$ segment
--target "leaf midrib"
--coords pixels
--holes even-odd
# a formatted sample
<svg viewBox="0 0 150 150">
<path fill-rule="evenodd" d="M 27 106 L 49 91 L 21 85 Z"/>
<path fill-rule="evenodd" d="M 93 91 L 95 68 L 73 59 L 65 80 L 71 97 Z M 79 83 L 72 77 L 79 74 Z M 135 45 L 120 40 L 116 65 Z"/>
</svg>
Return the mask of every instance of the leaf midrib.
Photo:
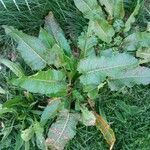
<svg viewBox="0 0 150 150">
<path fill-rule="evenodd" d="M 98 21 L 95 21 L 96 25 L 100 27 L 98 28 L 102 30 L 101 31 L 105 37 L 106 38 L 108 38 L 108 35 L 101 26 Z"/>
<path fill-rule="evenodd" d="M 43 58 L 35 51 L 34 50 L 30 45 L 25 42 L 25 40 L 23 40 L 23 38 L 16 33 L 17 36 L 23 41 L 26 46 L 27 44 L 27 48 L 28 46 L 30 50 L 35 54 L 45 63 L 48 63 L 43 59 L 45 58 Z"/>
<path fill-rule="evenodd" d="M 28 78 L 24 80 L 30 80 L 42 82 L 49 83 L 55 83 L 60 82 L 58 83 L 62 82 L 61 83 L 64 81 L 60 80 L 48 80 L 38 79 Z"/>
<path fill-rule="evenodd" d="M 124 76 L 126 77 L 122 77 L 112 78 L 112 80 L 116 80 L 129 78 L 150 78 L 150 76 Z"/>
<path fill-rule="evenodd" d="M 70 114 L 68 112 L 65 124 L 60 134 L 59 135 L 59 136 L 54 143 L 55 145 L 57 143 L 64 133 L 64 132 L 66 129 L 68 122 L 69 122 Z"/>
<path fill-rule="evenodd" d="M 87 72 L 86 74 L 90 74 L 90 73 L 102 71 L 110 69 L 119 68 L 120 68 L 124 67 L 122 68 L 130 66 L 134 66 L 136 64 L 130 64 L 128 65 L 123 65 L 110 67 L 105 68 L 107 67 L 103 68 L 100 68 L 93 70 Z"/>
</svg>

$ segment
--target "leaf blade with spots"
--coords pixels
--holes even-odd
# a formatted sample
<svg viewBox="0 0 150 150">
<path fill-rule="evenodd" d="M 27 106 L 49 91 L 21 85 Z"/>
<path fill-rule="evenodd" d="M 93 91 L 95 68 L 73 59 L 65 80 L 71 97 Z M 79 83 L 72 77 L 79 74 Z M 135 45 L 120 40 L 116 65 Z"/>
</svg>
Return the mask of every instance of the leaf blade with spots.
<svg viewBox="0 0 150 150">
<path fill-rule="evenodd" d="M 50 35 L 54 35 L 53 36 L 56 42 L 66 53 L 66 54 L 70 56 L 71 54 L 71 49 L 69 44 L 66 38 L 65 37 L 63 30 L 61 29 L 56 20 L 54 17 L 53 13 L 51 12 L 50 11 L 47 17 L 46 15 L 45 22 L 45 28 Z"/>
<path fill-rule="evenodd" d="M 45 58 L 45 57 L 48 52 L 45 46 L 42 42 L 41 40 L 36 37 L 30 36 L 12 27 L 7 26 L 3 26 L 3 27 L 5 30 L 6 34 L 10 35 L 18 44 L 17 49 L 21 54 L 21 55 L 25 61 L 31 68 L 31 69 L 36 70 L 40 70 L 46 67 L 47 61 Z"/>
<path fill-rule="evenodd" d="M 49 147 L 53 150 L 63 150 L 65 146 L 68 142 L 70 140 L 75 136 L 76 132 L 76 126 L 78 122 L 78 114 L 71 113 L 70 114 L 68 110 L 64 110 L 60 112 L 60 114 L 55 123 L 53 123 L 49 130 L 48 137 L 46 141 L 46 142 L 48 146 Z"/>
<path fill-rule="evenodd" d="M 124 70 L 136 67 L 138 66 L 138 60 L 132 56 L 129 55 L 125 53 L 121 54 L 117 54 L 111 57 L 103 57 L 87 58 L 80 61 L 78 67 L 78 72 L 82 74 L 80 78 L 80 81 L 84 86 L 87 90 L 85 91 L 89 91 L 99 87 L 98 86 L 106 80 L 106 77 L 116 76 L 117 78 L 118 73 L 122 72 Z M 89 89 L 86 88 L 90 87 L 89 88 Z"/>
<path fill-rule="evenodd" d="M 150 33 L 148 32 L 136 32 L 126 37 L 123 42 L 123 47 L 125 51 L 136 51 L 138 49 L 144 47 L 142 48 L 146 48 L 150 47 Z"/>
</svg>

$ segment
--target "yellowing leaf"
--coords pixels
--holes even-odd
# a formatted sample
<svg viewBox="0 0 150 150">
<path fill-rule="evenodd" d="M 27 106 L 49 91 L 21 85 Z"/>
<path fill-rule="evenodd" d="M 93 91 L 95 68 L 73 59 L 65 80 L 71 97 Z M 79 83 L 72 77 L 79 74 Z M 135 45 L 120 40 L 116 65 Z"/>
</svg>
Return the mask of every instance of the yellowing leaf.
<svg viewBox="0 0 150 150">
<path fill-rule="evenodd" d="M 116 140 L 114 132 L 103 118 L 103 117 L 95 113 L 96 119 L 96 126 L 102 133 L 105 139 L 110 146 L 110 150 L 112 150 L 113 147 Z"/>
<path fill-rule="evenodd" d="M 130 30 L 132 23 L 136 22 L 135 21 L 135 17 L 138 13 L 141 6 L 140 4 L 140 0 L 138 0 L 136 7 L 134 11 L 128 19 L 125 24 L 125 27 L 124 32 L 128 32 Z"/>
<path fill-rule="evenodd" d="M 55 123 L 53 123 L 49 130 L 48 137 L 46 141 L 47 145 L 52 149 L 50 150 L 63 150 L 65 146 L 68 142 L 70 140 L 75 136 L 76 132 L 76 126 L 78 122 L 78 114 L 71 113 L 70 114 L 68 110 L 64 110 L 60 112 L 60 114 Z"/>
</svg>

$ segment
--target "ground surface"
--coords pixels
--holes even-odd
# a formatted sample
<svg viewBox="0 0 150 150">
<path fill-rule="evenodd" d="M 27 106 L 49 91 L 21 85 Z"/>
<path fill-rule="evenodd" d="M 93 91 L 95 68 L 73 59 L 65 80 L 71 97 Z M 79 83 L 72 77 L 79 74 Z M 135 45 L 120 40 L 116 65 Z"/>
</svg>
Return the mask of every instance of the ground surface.
<svg viewBox="0 0 150 150">
<path fill-rule="evenodd" d="M 149 150 L 150 144 L 150 86 L 137 86 L 132 89 L 128 89 L 122 93 L 111 92 L 106 88 L 102 91 L 98 101 L 96 102 L 97 106 L 97 111 L 103 115 L 111 125 L 115 132 L 117 140 L 115 146 L 115 150 Z M 32 35 L 36 35 L 38 33 L 39 27 L 43 25 L 43 17 L 47 14 L 49 10 L 53 11 L 57 19 L 61 25 L 67 36 L 76 44 L 78 36 L 84 25 L 86 25 L 86 21 L 75 7 L 72 0 L 62 0 L 60 3 L 60 0 L 33 0 L 35 1 L 29 0 L 29 4 L 31 9 L 31 13 L 27 7 L 23 0 L 18 2 L 18 7 L 19 5 L 21 11 L 17 10 L 15 5 L 13 4 L 11 0 L 6 0 L 7 11 L 0 5 L 0 25 L 6 24 L 11 25 L 23 30 L 27 33 Z M 67 145 L 66 150 L 104 150 L 108 148 L 101 134 L 93 127 L 89 127 L 89 128 L 79 125 L 76 137 Z M 0 45 L 0 53 L 1 57 L 10 58 L 12 59 L 13 55 L 16 55 L 15 46 L 13 42 L 4 35 L 3 30 L 1 30 Z M 140 13 L 137 18 L 138 25 L 141 30 L 146 26 L 147 21 L 149 21 L 150 13 L 148 7 L 149 1 L 143 1 L 143 7 Z M 0 85 L 9 91 L 10 87 L 6 82 L 11 78 L 12 74 L 5 68 L 0 71 Z M 135 5 L 136 1 L 126 0 L 125 2 L 127 11 L 132 11 Z M 6 96 L 0 96 L 0 103 L 3 103 L 7 99 L 13 97 L 13 90 Z M 11 147 L 5 149 L 9 149 L 12 150 Z"/>
</svg>

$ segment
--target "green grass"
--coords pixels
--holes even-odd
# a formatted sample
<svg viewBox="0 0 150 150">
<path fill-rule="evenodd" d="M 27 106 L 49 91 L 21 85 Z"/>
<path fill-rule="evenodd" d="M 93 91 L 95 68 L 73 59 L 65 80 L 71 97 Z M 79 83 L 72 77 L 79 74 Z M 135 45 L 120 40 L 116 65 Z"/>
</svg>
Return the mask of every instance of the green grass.
<svg viewBox="0 0 150 150">
<path fill-rule="evenodd" d="M 44 22 L 44 18 L 48 13 L 49 11 L 53 11 L 54 14 L 56 18 L 61 25 L 66 34 L 72 39 L 76 39 L 85 24 L 85 20 L 73 4 L 73 0 L 33 0 L 28 0 L 28 3 L 30 7 L 30 11 L 28 8 L 24 0 L 17 1 L 18 6 L 20 10 L 21 11 L 18 11 L 12 0 L 6 0 L 5 4 L 7 7 L 7 11 L 1 4 L 0 7 L 0 25 L 10 25 L 18 28 L 24 31 L 29 34 L 36 34 L 39 30 L 40 26 L 42 26 Z"/>
<path fill-rule="evenodd" d="M 122 93 L 110 92 L 106 87 L 102 92 L 101 90 L 101 95 L 97 101 L 96 100 L 97 111 L 103 115 L 104 117 L 107 116 L 107 120 L 115 132 L 117 140 L 115 146 L 115 150 L 149 150 L 150 136 L 150 122 L 149 124 L 150 116 L 150 86 L 137 86 L 132 89 L 125 89 Z M 75 7 L 72 0 L 28 0 L 29 5 L 31 10 L 27 7 L 26 3 L 22 0 L 17 1 L 20 11 L 18 11 L 12 0 L 6 0 L 5 5 L 7 6 L 7 10 L 0 4 L 0 25 L 5 25 L 3 24 L 14 26 L 20 29 L 29 34 L 34 35 L 38 33 L 40 26 L 43 26 L 44 21 L 44 17 L 48 14 L 48 11 L 53 11 L 57 19 L 61 25 L 67 36 L 73 40 L 76 45 L 78 35 L 82 30 L 84 25 L 86 25 L 86 21 L 81 14 Z M 108 148 L 100 132 L 96 128 L 92 127 L 86 127 L 79 125 L 76 137 L 67 145 L 66 150 L 104 150 Z M 6 82 L 11 78 L 13 74 L 7 69 L 3 67 L 0 73 L 0 85 L 5 89 L 11 92 L 4 96 L 0 95 L 0 103 L 2 103 L 6 100 L 14 97 L 16 94 L 11 86 Z M 8 37 L 4 36 L 3 30 L 1 30 L 0 47 L 0 53 L 3 57 L 11 59 L 12 52 L 16 56 L 15 45 Z M 149 1 L 144 0 L 140 15 L 137 18 L 137 22 L 139 27 L 144 26 L 145 28 L 147 22 L 150 21 L 149 6 L 148 8 Z M 126 0 L 126 8 L 128 11 L 132 11 L 136 3 L 136 0 L 132 1 Z M 6 144 L 7 146 L 12 145 L 2 150 L 12 150 L 13 143 L 9 144 L 9 139 Z M 10 136 L 15 143 L 17 125 L 14 132 Z M 26 71 L 30 72 L 29 68 L 24 65 Z M 22 60 L 18 56 L 18 61 Z M 7 123 L 11 124 L 12 120 Z"/>
<path fill-rule="evenodd" d="M 150 118 L 150 102 L 149 104 L 150 96 L 150 89 L 149 91 L 150 86 L 144 87 L 137 86 L 132 89 L 127 89 L 129 90 L 124 91 L 124 93 L 120 93 L 108 92 L 107 88 L 105 90 L 101 92 L 101 96 L 97 101 L 97 109 L 104 117 L 107 116 L 107 118 L 106 118 L 108 122 L 114 130 L 116 135 L 117 140 L 115 146 L 115 150 L 149 150 L 150 134 L 149 129 L 150 131 L 150 126 L 149 122 Z M 85 150 L 97 150 L 101 149 L 103 150 L 108 149 L 101 135 L 96 129 L 92 127 L 88 128 L 84 127 L 80 127 L 78 130 L 77 136 L 75 138 L 70 144 L 67 148 L 67 149 L 72 150 L 78 149 Z"/>
</svg>

